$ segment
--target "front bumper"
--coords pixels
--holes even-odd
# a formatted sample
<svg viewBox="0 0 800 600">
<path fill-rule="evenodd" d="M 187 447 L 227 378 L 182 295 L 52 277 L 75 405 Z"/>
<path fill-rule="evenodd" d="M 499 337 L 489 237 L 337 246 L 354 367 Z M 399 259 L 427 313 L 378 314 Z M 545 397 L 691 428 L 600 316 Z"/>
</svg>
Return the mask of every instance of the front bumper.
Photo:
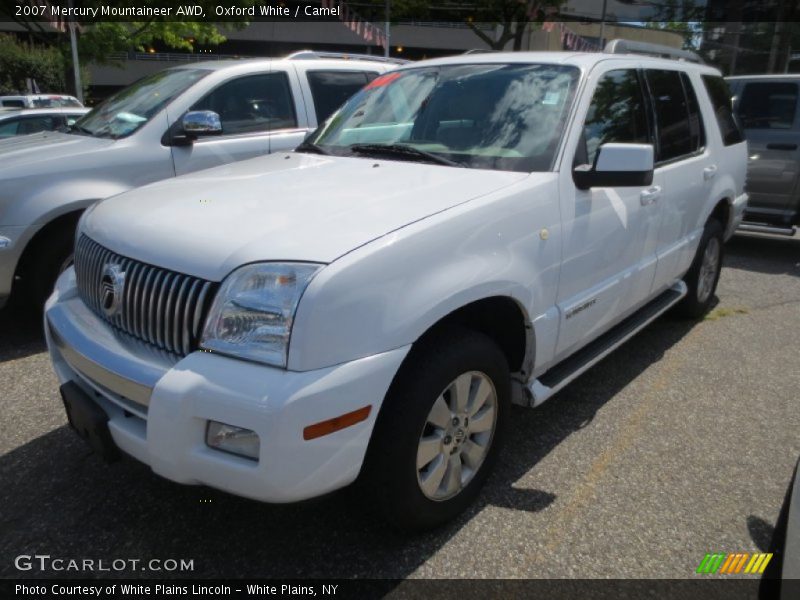
<svg viewBox="0 0 800 600">
<path fill-rule="evenodd" d="M 249 498 L 272 502 L 292 502 L 320 495 L 352 483 L 358 475 L 381 403 L 409 347 L 405 347 L 324 369 L 305 372 L 294 372 L 199 351 L 178 360 L 117 332 L 88 309 L 76 294 L 73 268 L 63 274 L 45 308 L 45 330 L 52 361 L 60 382 L 74 381 L 90 394 L 109 415 L 109 431 L 118 447 L 170 480 L 186 484 L 203 484 Z M 253 430 L 260 437 L 260 456 L 256 462 L 207 447 L 204 436 L 209 419 Z M 302 438 L 304 427 L 368 406 L 373 406 L 366 421 L 308 442 Z"/>
</svg>

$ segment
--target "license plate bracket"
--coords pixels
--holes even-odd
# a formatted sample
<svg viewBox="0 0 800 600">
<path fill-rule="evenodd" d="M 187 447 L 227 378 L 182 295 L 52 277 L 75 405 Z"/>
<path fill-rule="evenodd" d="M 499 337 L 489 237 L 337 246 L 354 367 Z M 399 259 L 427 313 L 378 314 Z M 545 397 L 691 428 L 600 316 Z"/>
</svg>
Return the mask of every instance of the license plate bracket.
<svg viewBox="0 0 800 600">
<path fill-rule="evenodd" d="M 109 417 L 105 411 L 74 382 L 70 381 L 60 386 L 60 391 L 70 426 L 77 432 L 102 459 L 109 463 L 119 460 L 121 456 L 119 449 L 113 441 L 108 426 Z"/>
</svg>

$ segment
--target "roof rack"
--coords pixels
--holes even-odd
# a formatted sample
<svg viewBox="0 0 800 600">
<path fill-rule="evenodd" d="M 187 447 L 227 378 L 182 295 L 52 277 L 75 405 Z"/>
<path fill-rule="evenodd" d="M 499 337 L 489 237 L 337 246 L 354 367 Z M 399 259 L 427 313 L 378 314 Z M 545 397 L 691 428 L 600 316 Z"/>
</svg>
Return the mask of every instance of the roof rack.
<svg viewBox="0 0 800 600">
<path fill-rule="evenodd" d="M 638 42 L 622 39 L 615 39 L 608 42 L 604 49 L 604 53 L 615 54 L 640 54 L 658 57 L 675 59 L 703 64 L 704 62 L 700 56 L 693 52 L 662 45 L 642 42 Z"/>
<path fill-rule="evenodd" d="M 406 64 L 412 61 L 404 59 L 371 55 L 363 54 L 322 51 L 306 50 L 301 50 L 288 55 L 286 58 L 290 60 L 303 60 L 324 59 L 328 58 L 380 62 L 395 64 Z"/>
</svg>

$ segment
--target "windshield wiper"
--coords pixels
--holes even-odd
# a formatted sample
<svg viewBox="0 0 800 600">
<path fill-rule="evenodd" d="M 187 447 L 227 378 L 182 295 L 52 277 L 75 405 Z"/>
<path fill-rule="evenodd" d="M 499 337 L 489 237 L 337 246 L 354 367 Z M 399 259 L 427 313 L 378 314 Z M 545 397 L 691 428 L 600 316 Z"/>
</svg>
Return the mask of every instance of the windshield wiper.
<svg viewBox="0 0 800 600">
<path fill-rule="evenodd" d="M 77 132 L 81 133 L 85 135 L 94 136 L 94 132 L 84 127 L 80 126 L 76 124 L 72 124 L 68 129 L 69 132 Z"/>
<path fill-rule="evenodd" d="M 316 153 L 323 155 L 332 155 L 331 152 L 316 144 L 308 141 L 305 141 L 295 148 L 295 151 L 302 152 Z"/>
<path fill-rule="evenodd" d="M 450 166 L 461 167 L 464 165 L 436 154 L 421 150 L 412 146 L 403 144 L 355 144 L 349 147 L 352 152 L 360 154 L 377 155 L 384 155 L 411 158 L 428 162 Z"/>
</svg>

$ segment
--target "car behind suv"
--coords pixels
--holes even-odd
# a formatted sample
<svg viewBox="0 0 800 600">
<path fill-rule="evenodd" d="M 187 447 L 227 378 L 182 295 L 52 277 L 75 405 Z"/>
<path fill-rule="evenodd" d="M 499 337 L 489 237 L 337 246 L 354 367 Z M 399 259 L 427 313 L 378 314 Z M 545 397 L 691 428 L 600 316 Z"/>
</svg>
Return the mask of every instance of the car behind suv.
<svg viewBox="0 0 800 600">
<path fill-rule="evenodd" d="M 47 339 L 70 423 L 108 459 L 124 451 L 173 481 L 207 485 L 266 502 L 289 502 L 317 496 L 360 480 L 362 494 L 394 523 L 428 528 L 454 516 L 474 499 L 492 467 L 505 434 L 511 402 L 536 407 L 670 307 L 697 318 L 711 307 L 722 262 L 723 243 L 738 224 L 745 202 L 746 147 L 730 116 L 730 95 L 717 70 L 698 64 L 621 53 L 613 43 L 606 54 L 528 53 L 471 55 L 421 62 L 378 77 L 344 105 L 294 152 L 283 152 L 153 184 L 94 205 L 79 222 L 74 266 L 61 276 L 46 311 Z"/>
<path fill-rule="evenodd" d="M 0 142 L 0 292 L 0 307 L 8 297 L 15 279 L 28 303 L 41 308 L 58 274 L 70 261 L 76 221 L 84 209 L 95 201 L 158 180 L 238 160 L 294 148 L 303 138 L 352 94 L 397 63 L 373 57 L 329 58 L 303 51 L 283 60 L 222 61 L 190 64 L 152 74 L 116 94 L 74 124 L 68 132 L 48 132 Z"/>
<path fill-rule="evenodd" d="M 800 113 L 798 106 L 800 74 L 788 75 L 738 76 L 727 78 L 733 95 L 734 109 L 743 128 L 749 147 L 747 186 L 749 201 L 742 230 L 793 235 L 796 227 L 800 224 Z"/>
</svg>

